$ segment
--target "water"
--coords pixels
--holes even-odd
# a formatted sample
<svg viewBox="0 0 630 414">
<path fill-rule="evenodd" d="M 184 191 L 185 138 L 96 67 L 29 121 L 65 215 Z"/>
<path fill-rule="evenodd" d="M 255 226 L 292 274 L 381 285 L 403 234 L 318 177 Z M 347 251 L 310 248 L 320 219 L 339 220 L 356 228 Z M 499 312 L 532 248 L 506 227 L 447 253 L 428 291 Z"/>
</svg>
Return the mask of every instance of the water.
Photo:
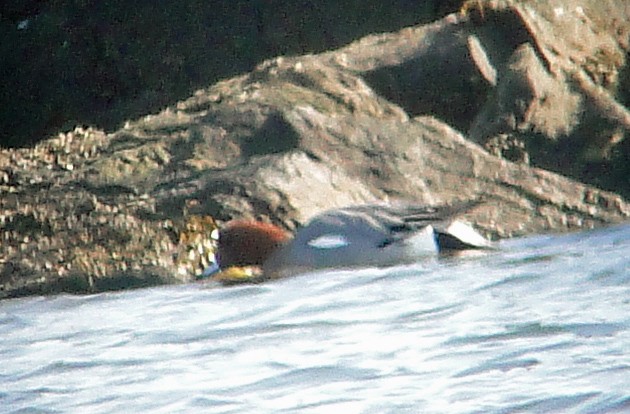
<svg viewBox="0 0 630 414">
<path fill-rule="evenodd" d="M 119 413 L 123 412 L 182 413 L 196 412 L 403 413 L 630 412 L 630 225 L 585 233 L 514 240 L 503 243 L 501 252 L 475 258 L 428 261 L 411 266 L 314 273 L 263 285 L 220 288 L 204 285 L 175 286 L 87 296 L 38 297 L 0 302 L 0 413 Z"/>
</svg>

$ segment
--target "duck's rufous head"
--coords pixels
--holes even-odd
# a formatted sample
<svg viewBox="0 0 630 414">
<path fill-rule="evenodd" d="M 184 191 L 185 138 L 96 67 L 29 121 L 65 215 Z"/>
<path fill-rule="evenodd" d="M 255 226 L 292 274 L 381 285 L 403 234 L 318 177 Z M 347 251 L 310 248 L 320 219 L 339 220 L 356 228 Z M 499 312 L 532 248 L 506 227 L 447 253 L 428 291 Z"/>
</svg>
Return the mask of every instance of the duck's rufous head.
<svg viewBox="0 0 630 414">
<path fill-rule="evenodd" d="M 217 255 L 220 266 L 225 269 L 231 266 L 262 266 L 265 260 L 277 249 L 291 239 L 290 234 L 286 231 L 273 224 L 253 221 L 240 221 L 230 221 L 221 229 Z"/>
</svg>

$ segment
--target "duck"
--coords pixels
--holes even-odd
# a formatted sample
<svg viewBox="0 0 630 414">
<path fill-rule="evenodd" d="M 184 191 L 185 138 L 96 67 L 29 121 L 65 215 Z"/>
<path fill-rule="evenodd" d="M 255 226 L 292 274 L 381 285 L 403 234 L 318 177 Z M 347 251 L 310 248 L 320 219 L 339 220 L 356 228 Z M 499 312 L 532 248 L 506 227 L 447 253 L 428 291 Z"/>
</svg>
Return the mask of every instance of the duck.
<svg viewBox="0 0 630 414">
<path fill-rule="evenodd" d="M 336 268 L 343 269 L 375 266 L 380 267 L 417 262 L 425 257 L 471 250 L 484 250 L 493 249 L 493 244 L 470 225 L 455 218 L 479 204 L 475 201 L 450 205 L 436 206 L 415 205 L 410 203 L 357 205 L 325 211 L 313 217 L 307 224 L 296 231 L 295 235 L 273 224 L 256 221 L 233 220 L 229 222 L 220 230 L 215 265 L 203 274 L 211 275 L 225 269 L 255 266 L 261 270 L 255 274 L 268 280 L 310 271 Z"/>
</svg>

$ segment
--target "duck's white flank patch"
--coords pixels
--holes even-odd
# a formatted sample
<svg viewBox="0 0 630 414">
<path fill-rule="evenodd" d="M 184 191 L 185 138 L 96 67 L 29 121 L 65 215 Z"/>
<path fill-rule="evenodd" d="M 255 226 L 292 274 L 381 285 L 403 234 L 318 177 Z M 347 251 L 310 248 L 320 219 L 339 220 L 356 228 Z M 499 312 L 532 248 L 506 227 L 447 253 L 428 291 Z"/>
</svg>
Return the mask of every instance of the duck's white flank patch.
<svg viewBox="0 0 630 414">
<path fill-rule="evenodd" d="M 320 249 L 333 249 L 348 246 L 350 243 L 345 236 L 338 234 L 325 234 L 309 241 L 307 244 L 312 247 Z"/>
<path fill-rule="evenodd" d="M 473 228 L 469 225 L 460 221 L 454 221 L 447 227 L 446 231 L 450 234 L 458 238 L 463 242 L 473 246 L 480 247 L 489 247 L 490 243 Z"/>
<path fill-rule="evenodd" d="M 434 233 L 435 231 L 433 225 L 426 225 L 425 227 L 406 240 L 406 244 L 410 247 L 415 254 L 424 254 L 429 253 L 434 255 L 437 250 L 436 242 L 435 240 Z"/>
</svg>

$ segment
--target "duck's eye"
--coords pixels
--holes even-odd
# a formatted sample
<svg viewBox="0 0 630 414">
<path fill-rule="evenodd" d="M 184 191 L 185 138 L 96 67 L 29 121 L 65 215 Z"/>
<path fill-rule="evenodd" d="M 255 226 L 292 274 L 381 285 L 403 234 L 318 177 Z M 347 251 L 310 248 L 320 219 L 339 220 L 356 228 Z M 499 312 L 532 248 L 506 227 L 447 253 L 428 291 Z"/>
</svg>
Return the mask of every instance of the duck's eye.
<svg viewBox="0 0 630 414">
<path fill-rule="evenodd" d="M 310 240 L 307 244 L 312 247 L 320 249 L 333 249 L 348 246 L 350 243 L 345 236 L 337 234 L 327 234 Z"/>
</svg>

